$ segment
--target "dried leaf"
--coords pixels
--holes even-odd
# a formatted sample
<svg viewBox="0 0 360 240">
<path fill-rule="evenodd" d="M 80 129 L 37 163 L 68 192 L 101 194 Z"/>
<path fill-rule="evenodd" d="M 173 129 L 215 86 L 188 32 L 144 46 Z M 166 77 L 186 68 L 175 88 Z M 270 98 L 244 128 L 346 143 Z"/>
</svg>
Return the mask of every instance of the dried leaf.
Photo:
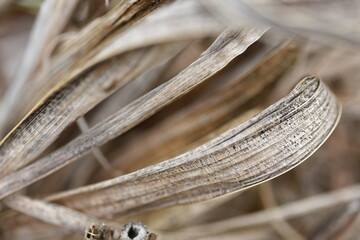
<svg viewBox="0 0 360 240">
<path fill-rule="evenodd" d="M 179 51 L 184 44 L 179 45 L 171 44 L 150 48 L 140 49 L 125 56 L 118 57 L 102 63 L 96 66 L 75 79 L 62 86 L 45 100 L 42 104 L 35 108 L 30 115 L 23 120 L 0 144 L 0 176 L 3 176 L 29 163 L 35 158 L 56 139 L 59 134 L 72 122 L 90 110 L 97 104 L 116 90 L 122 87 L 142 73 L 155 65 L 160 63 Z"/>
<path fill-rule="evenodd" d="M 340 117 L 341 108 L 336 99 L 324 84 L 318 79 L 314 77 L 307 77 L 298 84 L 290 94 L 265 110 L 255 117 L 194 150 L 177 157 L 124 176 L 70 191 L 48 198 L 52 200 L 64 198 L 61 202 L 66 205 L 97 216 L 110 216 L 141 211 L 173 205 L 202 201 L 250 187 L 273 178 L 293 168 L 309 157 L 324 142 L 334 129 Z"/>
</svg>

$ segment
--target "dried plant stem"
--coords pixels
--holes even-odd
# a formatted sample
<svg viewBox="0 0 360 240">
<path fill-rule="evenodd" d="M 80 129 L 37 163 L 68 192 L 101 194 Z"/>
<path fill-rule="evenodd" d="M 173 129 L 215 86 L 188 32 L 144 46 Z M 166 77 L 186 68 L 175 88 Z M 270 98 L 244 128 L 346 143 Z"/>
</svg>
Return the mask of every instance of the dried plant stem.
<svg viewBox="0 0 360 240">
<path fill-rule="evenodd" d="M 355 200 L 350 202 L 336 210 L 327 220 L 316 229 L 314 233 L 309 236 L 309 239 L 314 240 L 339 240 L 352 239 L 348 236 L 353 234 L 354 228 L 356 228 L 359 223 L 360 219 L 360 200 Z"/>
<path fill-rule="evenodd" d="M 110 173 L 115 176 L 122 175 L 124 173 L 119 170 L 114 169 L 111 165 L 108 160 L 99 148 L 94 148 L 92 151 L 92 153 L 95 158 L 102 167 L 109 173 Z M 77 119 L 77 124 L 81 131 L 84 133 L 90 129 L 90 128 L 87 122 L 84 117 L 80 117 L 82 118 Z"/>
<path fill-rule="evenodd" d="M 25 196 L 19 195 L 14 195 L 4 200 L 5 204 L 11 208 L 17 211 L 36 218 L 48 223 L 54 224 L 63 227 L 80 232 L 83 232 L 86 227 L 92 224 L 97 223 L 107 223 L 105 224 L 116 226 L 120 228 L 121 226 L 114 223 L 110 223 L 105 221 L 90 217 L 86 215 L 71 209 L 58 205 L 50 203 L 45 202 L 40 200 L 31 199 Z"/>
<path fill-rule="evenodd" d="M 323 194 L 320 194 L 291 203 L 284 204 L 274 209 L 270 209 L 242 216 L 232 218 L 208 224 L 186 228 L 178 233 L 183 236 L 186 232 L 191 235 L 197 233 L 207 235 L 215 234 L 241 228 L 258 226 L 270 223 L 277 220 L 279 213 L 285 219 L 290 219 L 305 215 L 310 213 L 319 211 L 345 203 L 353 200 L 360 199 L 360 185 L 355 185 Z"/>
<path fill-rule="evenodd" d="M 273 219 L 271 222 L 271 224 L 275 229 L 283 238 L 283 239 L 292 240 L 304 240 L 305 238 L 295 229 L 284 219 L 280 212 L 276 212 L 275 209 L 277 209 L 277 205 L 274 194 L 272 186 L 271 181 L 259 185 L 259 190 L 261 199 L 266 209 L 273 209 L 275 210 L 270 213 L 274 214 Z"/>
</svg>

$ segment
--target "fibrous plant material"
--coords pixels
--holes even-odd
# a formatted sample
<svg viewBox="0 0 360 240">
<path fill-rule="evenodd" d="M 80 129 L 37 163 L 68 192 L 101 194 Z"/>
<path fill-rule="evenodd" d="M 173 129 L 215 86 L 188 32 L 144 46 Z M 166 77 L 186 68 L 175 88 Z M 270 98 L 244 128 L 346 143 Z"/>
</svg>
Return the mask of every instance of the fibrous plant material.
<svg viewBox="0 0 360 240">
<path fill-rule="evenodd" d="M 360 185 L 355 185 L 346 188 L 331 192 L 321 194 L 294 202 L 285 204 L 282 206 L 241 216 L 230 218 L 212 223 L 201 225 L 188 227 L 180 230 L 171 234 L 174 239 L 181 239 L 188 236 L 209 236 L 244 228 L 248 228 L 256 226 L 265 225 L 270 222 L 278 220 L 280 215 L 283 219 L 290 219 L 306 215 L 313 212 L 316 212 L 358 199 L 360 196 Z M 178 235 L 178 238 L 174 237 Z"/>
<path fill-rule="evenodd" d="M 358 147 L 360 140 L 358 132 L 360 114 L 355 105 L 360 87 L 356 80 L 360 74 L 355 56 L 359 40 L 356 28 L 358 5 L 351 1 L 267 1 L 129 0 L 75 1 L 37 0 L 34 8 L 21 1 L 0 0 L 0 34 L 7 37 L 0 40 L 0 136 L 6 136 L 0 140 L 0 238 L 5 240 L 28 239 L 76 240 L 81 239 L 123 240 L 228 239 L 332 239 L 355 236 L 359 224 Z M 342 105 L 345 109 L 342 120 L 330 139 L 320 148 L 339 122 Z M 251 188 L 269 180 L 273 181 L 258 188 Z M 352 52 L 340 52 L 342 46 Z M 17 56 L 23 47 L 23 56 Z"/>
<path fill-rule="evenodd" d="M 266 91 L 273 87 L 278 79 L 293 65 L 298 53 L 299 47 L 292 41 L 281 43 L 264 56 L 262 60 L 245 73 L 220 87 L 216 91 L 206 98 L 199 101 L 169 117 L 149 130 L 137 135 L 136 139 L 127 142 L 118 149 L 116 153 L 117 158 L 113 163 L 115 167 L 136 170 L 137 167 L 147 165 L 156 161 L 165 160 L 170 155 L 171 157 L 191 149 L 194 140 L 199 146 L 215 136 L 204 137 L 236 116 L 241 112 L 248 110 L 257 104 L 256 100 L 259 95 L 266 96 Z M 156 134 L 156 132 L 162 132 L 162 135 Z M 135 146 L 142 145 L 141 149 Z M 222 80 L 220 75 L 219 81 Z"/>
<path fill-rule="evenodd" d="M 158 110 L 173 101 L 213 75 L 237 56 L 243 52 L 264 33 L 265 29 L 249 28 L 239 32 L 232 30 L 225 31 L 211 47 L 195 62 L 172 79 L 135 101 L 93 128 L 56 152 L 21 170 L 32 174 L 22 174 L 27 180 L 17 178 L 18 173 L 6 176 L 0 183 L 0 197 L 3 197 L 49 174 L 82 156 L 90 150 L 116 137 L 150 116 Z M 68 108 L 64 109 L 63 105 L 55 102 L 70 101 L 80 107 L 79 100 L 74 102 L 70 92 L 75 91 L 73 95 L 78 96 L 85 91 L 75 83 L 75 87 L 67 87 L 63 89 L 67 94 L 60 91 L 58 97 L 50 97 L 48 102 L 41 106 L 39 111 L 35 112 L 34 116 L 29 116 L 28 121 L 33 122 L 36 126 L 45 130 L 38 133 L 48 137 L 39 137 L 37 142 L 33 141 L 31 145 L 24 142 L 24 138 L 32 138 L 34 126 L 25 121 L 14 130 L 0 145 L 0 152 L 10 158 L 3 158 L 1 164 L 3 173 L 16 169 L 25 164 L 24 158 L 19 158 L 20 154 L 30 161 L 33 156 L 29 153 L 39 154 L 33 148 L 43 148 L 52 141 L 50 136 L 61 130 L 54 128 L 44 128 L 45 124 L 56 125 L 64 120 L 63 115 L 50 115 L 55 119 L 50 119 L 42 113 L 46 109 L 53 111 L 53 104 L 59 107 L 54 110 L 69 112 Z M 100 86 L 94 85 L 88 85 L 87 80 L 80 83 L 89 86 L 89 91 L 100 91 L 105 94 L 109 91 L 113 91 L 106 82 L 99 80 L 99 74 L 90 78 L 95 81 L 99 81 Z M 110 78 L 116 83 L 116 77 L 111 74 Z M 143 55 L 140 51 L 137 60 L 142 59 Z M 72 112 L 73 115 L 79 115 L 79 112 Z M 45 122 L 40 121 L 36 118 L 43 118 Z M 148 59 L 147 63 L 151 64 L 152 60 Z M 212 68 L 208 68 L 208 64 L 212 64 Z M 125 75 L 127 79 L 131 79 L 129 75 Z M 137 67 L 142 67 L 138 63 Z M 62 127 L 66 126 L 63 122 Z"/>
<path fill-rule="evenodd" d="M 45 201 L 31 199 L 27 197 L 19 195 L 15 195 L 8 198 L 4 201 L 7 205 L 14 209 L 23 212 L 28 214 L 26 215 L 34 216 L 39 219 L 42 219 L 53 224 L 61 226 L 65 226 L 70 229 L 74 230 L 81 231 L 86 227 L 93 223 L 104 222 L 100 220 L 87 216 L 86 215 L 65 207 L 54 204 L 43 202 Z"/>
<path fill-rule="evenodd" d="M 359 30 L 356 27 L 358 21 L 359 5 L 357 1 L 328 0 L 314 1 L 297 1 L 269 0 L 258 0 L 254 1 L 250 0 L 241 1 L 233 0 L 223 0 L 223 7 L 220 7 L 216 0 L 202 0 L 203 4 L 208 7 L 209 11 L 216 12 L 224 21 L 246 21 L 250 18 L 253 21 L 267 25 L 273 26 L 292 33 L 300 33 L 310 38 L 317 38 L 321 37 L 321 41 L 330 42 L 339 39 L 346 42 L 352 46 L 358 46 L 360 42 Z M 236 14 L 241 11 L 244 14 Z"/>
<path fill-rule="evenodd" d="M 16 102 L 18 96 L 24 88 L 24 84 L 27 82 L 41 62 L 44 57 L 46 50 L 49 46 L 53 38 L 63 31 L 63 29 L 69 21 L 69 17 L 74 10 L 79 0 L 61 1 L 51 0 L 53 1 L 46 1 L 42 6 L 31 35 L 25 52 L 21 60 L 20 68 L 17 69 L 17 74 L 13 82 L 8 90 L 0 110 L 0 135 L 1 135 L 6 121 L 11 120 L 10 116 L 15 107 L 14 105 Z"/>
<path fill-rule="evenodd" d="M 159 63 L 167 58 L 172 51 L 177 51 L 177 46 L 171 45 L 155 48 L 147 48 L 132 54 L 130 58 L 111 59 L 110 61 L 100 64 L 68 84 L 60 88 L 46 99 L 43 104 L 39 105 L 32 113 L 17 126 L 11 134 L 4 138 L 0 145 L 0 156 L 8 156 L 5 158 L 1 158 L 0 164 L 1 166 L 0 177 L 23 166 L 31 161 L 42 151 L 53 142 L 62 130 L 77 118 L 84 114 L 111 93 L 120 88 L 136 77 L 143 71 L 155 64 L 154 57 Z M 90 95 L 92 96 L 92 101 L 86 98 Z M 29 139 L 35 139 L 30 142 Z M 117 66 L 124 66 L 123 68 Z"/>
<path fill-rule="evenodd" d="M 110 216 L 119 212 L 125 213 L 132 209 L 150 209 L 155 207 L 204 200 L 218 196 L 232 191 L 249 187 L 274 177 L 292 168 L 308 157 L 329 135 L 339 119 L 340 107 L 332 95 L 321 81 L 313 77 L 303 79 L 288 96 L 247 122 L 233 129 L 193 151 L 179 157 L 120 178 L 59 195 L 50 199 L 65 198 L 64 204 L 98 216 Z M 172 175 L 176 176 L 177 181 L 168 181 L 165 185 L 164 182 Z M 132 192 L 131 188 L 135 185 L 138 192 Z M 149 180 L 154 188 L 148 189 Z M 269 136 L 277 136 L 271 142 Z M 292 136 L 289 143 L 288 135 Z M 274 145 L 276 142 L 276 147 L 267 148 Z M 160 173 L 163 177 L 157 178 Z M 217 192 L 218 188 L 222 192 Z"/>
<path fill-rule="evenodd" d="M 66 205 L 99 216 L 113 216 L 113 214 L 140 211 L 177 204 L 182 204 L 206 200 L 255 185 L 275 177 L 298 165 L 312 154 L 332 132 L 340 117 L 341 107 L 325 85 L 318 79 L 314 77 L 307 77 L 297 85 L 290 94 L 255 117 L 194 150 L 175 158 L 124 176 L 93 185 L 66 192 L 53 197 L 47 200 L 63 199 L 61 202 Z M 152 188 L 147 188 L 150 183 Z"/>
<path fill-rule="evenodd" d="M 168 32 L 155 39 L 159 45 L 151 47 L 143 47 L 149 45 L 149 42 L 141 42 L 137 44 L 135 49 L 130 45 L 132 52 L 120 54 L 130 50 L 123 46 L 119 48 L 115 46 L 123 41 L 122 37 L 111 43 L 108 48 L 106 43 L 104 48 L 100 48 L 95 56 L 91 58 L 79 68 L 69 77 L 69 69 L 61 65 L 67 77 L 58 82 L 51 77 L 46 82 L 56 82 L 56 86 L 50 90 L 42 100 L 37 105 L 0 143 L 0 156 L 8 156 L 0 158 L 0 164 L 2 167 L 0 171 L 0 176 L 4 176 L 8 172 L 15 170 L 25 165 L 30 162 L 55 140 L 58 135 L 72 122 L 83 115 L 100 102 L 117 90 L 124 86 L 144 72 L 159 64 L 169 58 L 172 54 L 176 54 L 183 47 L 183 43 L 178 39 L 175 41 L 180 43 L 166 43 L 172 34 Z M 129 33 L 130 37 L 124 36 L 128 43 L 139 37 L 135 31 Z M 207 35 L 210 31 L 204 31 L 203 34 Z M 261 36 L 255 36 L 253 40 L 254 41 Z M 238 55 L 234 51 L 234 55 L 231 59 Z M 184 28 L 174 28 L 181 31 Z M 115 53 L 121 56 L 113 57 Z M 86 96 L 92 96 L 90 101 Z M 199 25 L 192 25 L 197 29 Z M 239 49 L 240 53 L 246 49 Z M 251 39 L 247 46 L 252 43 Z M 29 142 L 28 139 L 35 139 Z M 74 48 L 78 50 L 76 44 Z M 53 74 L 53 70 L 48 71 Z M 185 31 L 189 31 L 188 27 Z M 223 64 L 227 62 L 224 60 Z"/>
</svg>

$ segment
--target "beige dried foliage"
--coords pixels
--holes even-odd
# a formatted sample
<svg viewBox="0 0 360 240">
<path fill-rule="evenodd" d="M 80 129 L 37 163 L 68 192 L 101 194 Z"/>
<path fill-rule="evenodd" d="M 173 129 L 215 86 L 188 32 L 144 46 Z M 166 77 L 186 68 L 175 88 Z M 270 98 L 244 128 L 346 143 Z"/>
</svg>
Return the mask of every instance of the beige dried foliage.
<svg viewBox="0 0 360 240">
<path fill-rule="evenodd" d="M 93 215 L 110 217 L 118 213 L 134 212 L 172 205 L 203 201 L 235 191 L 253 186 L 277 176 L 296 166 L 310 155 L 320 146 L 333 130 L 339 120 L 341 108 L 336 100 L 322 83 L 316 78 L 308 77 L 303 80 L 289 95 L 250 120 L 224 133 L 218 137 L 194 150 L 177 157 L 124 176 L 82 188 L 59 194 L 47 200 L 53 200 L 65 198 L 62 203 Z M 152 188 L 148 188 L 150 184 Z"/>
<path fill-rule="evenodd" d="M 223 239 L 314 239 L 354 237 L 359 223 L 359 186 L 355 180 L 359 174 L 350 172 L 360 166 L 351 160 L 346 171 L 333 165 L 343 158 L 356 159 L 360 138 L 357 130 L 360 115 L 356 107 L 358 87 L 353 80 L 359 75 L 356 58 L 338 47 L 340 42 L 356 56 L 359 40 L 356 19 L 347 16 L 350 12 L 357 17 L 358 4 L 338 1 L 240 1 L 234 0 L 214 1 L 178 0 L 66 1 L 44 0 L 39 7 L 30 36 L 6 30 L 7 20 L 32 14 L 34 10 L 14 1 L 4 0 L 0 2 L 0 33 L 10 34 L 0 46 L 8 45 L 16 36 L 22 42 L 29 39 L 13 78 L 9 79 L 8 65 L 15 65 L 13 59 L 20 58 L 15 50 L 7 64 L 0 47 L 0 135 L 4 136 L 0 142 L 0 239 L 90 239 L 115 240 Z M 321 148 L 338 124 L 342 111 L 339 97 L 345 104 L 344 118 L 330 140 Z M 348 206 L 328 215 L 324 212 L 342 204 Z M 271 184 L 261 186 L 258 190 L 243 191 L 272 179 Z M 311 156 L 313 160 L 304 167 L 296 167 Z M 333 163 L 319 164 L 320 159 L 332 159 Z M 22 20 L 16 23 L 16 29 L 21 29 Z"/>
</svg>

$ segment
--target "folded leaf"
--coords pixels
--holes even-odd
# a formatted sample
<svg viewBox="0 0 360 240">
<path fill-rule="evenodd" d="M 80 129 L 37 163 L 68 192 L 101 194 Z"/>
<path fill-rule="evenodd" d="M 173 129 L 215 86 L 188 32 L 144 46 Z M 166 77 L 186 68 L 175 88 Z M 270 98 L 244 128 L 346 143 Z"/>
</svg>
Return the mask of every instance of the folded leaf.
<svg viewBox="0 0 360 240">
<path fill-rule="evenodd" d="M 110 216 L 141 211 L 173 205 L 202 201 L 240 190 L 248 188 L 278 176 L 300 164 L 316 151 L 329 136 L 335 127 L 341 114 L 341 106 L 334 96 L 321 80 L 315 77 L 306 77 L 288 95 L 253 118 L 194 150 L 177 157 L 124 176 L 63 193 L 48 199 L 53 200 L 63 198 L 60 202 L 66 205 L 97 216 Z"/>
</svg>

